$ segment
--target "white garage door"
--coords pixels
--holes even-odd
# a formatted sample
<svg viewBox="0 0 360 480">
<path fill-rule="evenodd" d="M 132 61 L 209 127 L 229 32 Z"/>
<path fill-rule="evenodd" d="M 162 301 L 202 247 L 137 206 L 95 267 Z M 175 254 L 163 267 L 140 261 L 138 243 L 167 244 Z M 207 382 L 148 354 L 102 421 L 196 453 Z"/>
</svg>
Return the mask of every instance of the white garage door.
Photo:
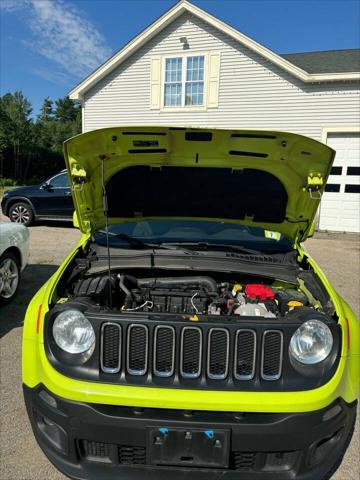
<svg viewBox="0 0 360 480">
<path fill-rule="evenodd" d="M 360 232 L 360 133 L 334 133 L 328 135 L 327 144 L 336 151 L 335 159 L 320 206 L 320 217 L 319 228 L 323 230 L 347 232 Z"/>
</svg>

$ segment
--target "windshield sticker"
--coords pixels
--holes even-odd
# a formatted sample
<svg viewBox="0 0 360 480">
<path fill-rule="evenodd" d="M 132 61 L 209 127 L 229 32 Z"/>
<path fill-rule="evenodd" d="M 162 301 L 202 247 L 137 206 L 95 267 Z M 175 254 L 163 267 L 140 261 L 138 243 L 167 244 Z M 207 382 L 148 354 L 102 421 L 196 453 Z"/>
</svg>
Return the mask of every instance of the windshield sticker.
<svg viewBox="0 0 360 480">
<path fill-rule="evenodd" d="M 274 231 L 263 230 L 266 238 L 278 241 L 281 239 L 281 233 Z"/>
</svg>

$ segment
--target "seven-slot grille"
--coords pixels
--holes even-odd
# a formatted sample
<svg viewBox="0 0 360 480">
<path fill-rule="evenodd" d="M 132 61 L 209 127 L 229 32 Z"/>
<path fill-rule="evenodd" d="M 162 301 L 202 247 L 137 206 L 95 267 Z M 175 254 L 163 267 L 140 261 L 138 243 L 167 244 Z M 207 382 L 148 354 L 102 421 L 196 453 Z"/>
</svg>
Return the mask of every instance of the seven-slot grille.
<svg viewBox="0 0 360 480">
<path fill-rule="evenodd" d="M 281 378 L 283 358 L 283 332 L 279 330 L 268 330 L 261 332 L 248 328 L 240 328 L 233 330 L 231 334 L 228 328 L 219 327 L 206 329 L 196 326 L 189 326 L 177 327 L 161 324 L 152 328 L 147 325 L 136 323 L 122 326 L 116 323 L 107 322 L 102 325 L 101 350 L 101 356 L 100 363 L 102 371 L 106 373 L 119 373 L 122 367 L 121 358 L 125 359 L 124 369 L 127 375 L 142 376 L 150 374 L 156 377 L 171 377 L 175 375 L 184 379 L 195 379 L 201 376 L 205 376 L 212 381 L 227 380 L 230 376 L 239 381 L 253 380 L 258 370 L 261 379 L 269 381 Z"/>
</svg>

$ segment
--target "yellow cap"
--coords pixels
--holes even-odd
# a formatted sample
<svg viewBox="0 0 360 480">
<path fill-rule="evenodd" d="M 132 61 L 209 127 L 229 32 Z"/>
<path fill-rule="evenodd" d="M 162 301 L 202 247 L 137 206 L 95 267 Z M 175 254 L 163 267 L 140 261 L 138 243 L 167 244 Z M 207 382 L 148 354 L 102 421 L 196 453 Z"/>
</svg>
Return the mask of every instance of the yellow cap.
<svg viewBox="0 0 360 480">
<path fill-rule="evenodd" d="M 242 285 L 238 284 L 235 284 L 233 287 L 232 292 L 233 296 L 235 296 L 237 292 L 242 290 Z"/>
<path fill-rule="evenodd" d="M 305 305 L 302 302 L 294 300 L 290 301 L 289 301 L 287 305 L 292 308 L 297 307 L 301 307 Z"/>
<path fill-rule="evenodd" d="M 196 315 L 192 315 L 194 316 L 190 316 L 189 319 L 191 321 L 199 321 L 199 317 Z"/>
</svg>

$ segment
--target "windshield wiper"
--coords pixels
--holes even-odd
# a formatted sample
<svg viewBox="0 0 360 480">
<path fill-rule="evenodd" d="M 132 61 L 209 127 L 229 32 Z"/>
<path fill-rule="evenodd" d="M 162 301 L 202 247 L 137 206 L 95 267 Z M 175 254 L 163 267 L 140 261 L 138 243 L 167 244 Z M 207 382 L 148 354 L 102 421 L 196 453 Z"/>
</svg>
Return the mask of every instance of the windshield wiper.
<svg viewBox="0 0 360 480">
<path fill-rule="evenodd" d="M 178 244 L 176 243 L 161 243 L 162 246 L 166 245 L 170 246 L 171 245 L 184 245 L 188 247 L 192 246 L 197 247 L 205 247 L 206 250 L 216 249 L 229 250 L 237 251 L 237 252 L 255 255 L 262 254 L 263 252 L 236 245 L 228 244 L 224 244 L 204 242 L 182 242 Z"/>
<path fill-rule="evenodd" d="M 132 247 L 140 249 L 157 249 L 176 250 L 180 250 L 186 253 L 192 253 L 192 251 L 182 247 L 181 245 L 175 245 L 159 243 L 153 243 L 145 242 L 137 238 L 124 233 L 120 233 L 108 232 L 109 237 L 117 238 L 126 242 Z M 108 234 L 105 230 L 100 230 L 95 233 L 97 234 L 101 234 L 105 236 Z"/>
</svg>

